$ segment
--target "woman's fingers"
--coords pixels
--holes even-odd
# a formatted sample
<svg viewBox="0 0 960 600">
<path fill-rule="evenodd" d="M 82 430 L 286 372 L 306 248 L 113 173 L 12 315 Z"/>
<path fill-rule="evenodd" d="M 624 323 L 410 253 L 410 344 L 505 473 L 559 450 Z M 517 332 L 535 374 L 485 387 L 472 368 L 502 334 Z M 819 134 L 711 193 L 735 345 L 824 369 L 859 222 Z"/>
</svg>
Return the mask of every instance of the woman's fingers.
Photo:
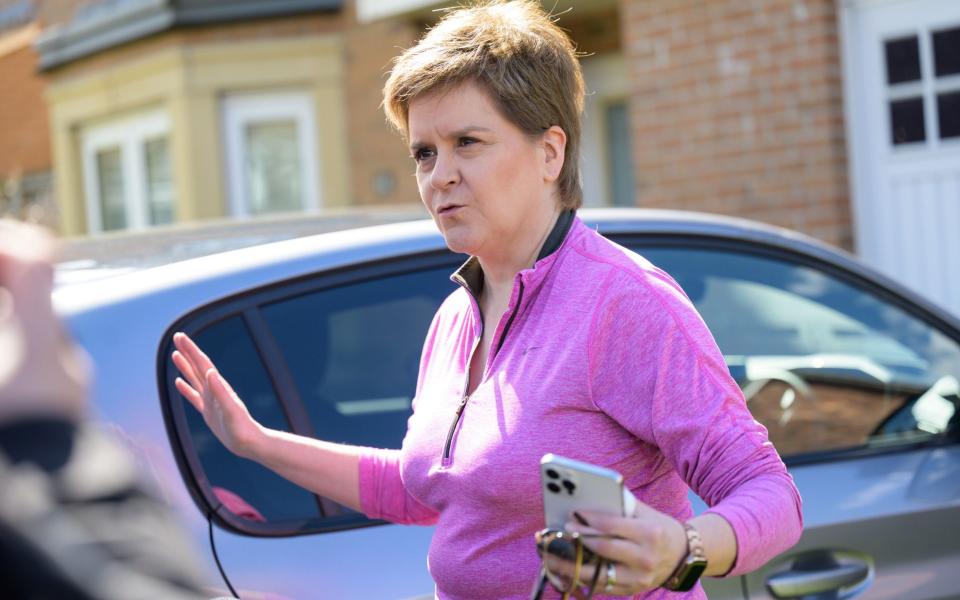
<svg viewBox="0 0 960 600">
<path fill-rule="evenodd" d="M 176 333 L 173 339 L 176 349 L 173 354 L 172 357 L 176 365 L 187 378 L 189 383 L 200 392 L 204 387 L 202 375 L 205 371 L 197 361 L 199 350 L 189 337 L 181 333 Z"/>
<path fill-rule="evenodd" d="M 192 406 L 197 410 L 202 413 L 204 409 L 204 404 L 202 396 L 189 384 L 184 379 L 177 377 L 175 381 L 175 385 L 177 389 Z"/>
<path fill-rule="evenodd" d="M 174 343 L 177 348 L 189 361 L 197 374 L 205 373 L 210 369 L 215 367 L 213 363 L 191 338 L 182 332 L 179 332 L 174 335 Z"/>
<path fill-rule="evenodd" d="M 639 502 L 633 517 L 626 517 L 585 511 L 579 514 L 590 526 L 586 527 L 577 523 L 567 523 L 567 529 L 574 531 L 589 529 L 590 533 L 597 531 L 605 535 L 600 537 L 588 536 L 584 539 L 585 545 L 602 556 L 613 560 L 623 577 L 618 576 L 617 581 L 623 583 L 630 592 L 657 587 L 668 577 L 682 558 L 686 547 L 686 537 L 678 520 Z"/>
<path fill-rule="evenodd" d="M 246 407 L 230 385 L 219 373 L 213 363 L 187 335 L 177 332 L 173 339 L 176 349 L 172 354 L 172 360 L 183 376 L 176 379 L 175 384 L 178 390 L 203 416 L 204 420 L 214 434 L 230 451 L 243 457 L 257 432 L 258 425 L 251 417 Z"/>
<path fill-rule="evenodd" d="M 640 546 L 658 549 L 667 541 L 667 537 L 673 533 L 670 526 L 680 526 L 673 518 L 659 513 L 648 514 L 638 511 L 637 516 L 631 517 L 618 516 L 602 513 L 582 511 L 578 514 L 588 523 L 589 527 L 573 522 L 567 524 L 568 530 L 602 534 L 600 538 L 589 539 L 589 543 L 605 544 L 619 538 Z"/>
<path fill-rule="evenodd" d="M 195 390 L 203 389 L 203 383 L 190 361 L 178 350 L 173 352 L 172 359 L 174 364 L 189 384 Z"/>
<path fill-rule="evenodd" d="M 574 577 L 577 577 L 577 587 L 582 588 L 587 586 L 593 581 L 594 571 L 594 565 L 586 563 L 582 564 L 578 573 L 575 563 L 552 555 L 547 555 L 545 559 L 547 570 L 555 579 L 559 579 L 562 583 L 561 587 L 565 588 L 570 587 Z M 597 590 L 602 590 L 602 585 L 598 584 Z"/>
<path fill-rule="evenodd" d="M 604 536 L 602 537 L 584 538 L 584 546 L 603 557 L 612 560 L 617 563 L 621 563 L 644 572 L 652 570 L 655 566 L 655 561 L 651 560 L 649 549 L 633 541 L 617 538 Z"/>
<path fill-rule="evenodd" d="M 546 556 L 546 565 L 549 572 L 562 583 L 561 588 L 569 588 L 574 577 L 577 576 L 578 588 L 585 589 L 593 583 L 595 574 L 597 578 L 594 592 L 598 594 L 613 595 L 630 595 L 648 588 L 639 581 L 634 572 L 623 565 L 615 562 L 612 571 L 608 565 L 608 561 L 604 561 L 599 570 L 599 574 L 596 574 L 597 566 L 595 561 L 582 564 L 578 574 L 574 562 L 565 560 L 552 556 Z M 608 578 L 612 573 L 614 577 L 612 583 Z"/>
</svg>

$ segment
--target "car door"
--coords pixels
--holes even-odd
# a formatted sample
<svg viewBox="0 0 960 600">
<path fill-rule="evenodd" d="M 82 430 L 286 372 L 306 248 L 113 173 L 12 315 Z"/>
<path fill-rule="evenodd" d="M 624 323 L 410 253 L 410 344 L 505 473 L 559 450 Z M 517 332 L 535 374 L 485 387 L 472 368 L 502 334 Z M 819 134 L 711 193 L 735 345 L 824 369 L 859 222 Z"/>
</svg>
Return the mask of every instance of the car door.
<svg viewBox="0 0 960 600">
<path fill-rule="evenodd" d="M 170 340 L 173 331 L 181 330 L 193 336 L 246 403 L 253 417 L 268 427 L 337 442 L 398 449 L 406 428 L 424 336 L 435 310 L 454 287 L 448 277 L 460 260 L 448 251 L 365 264 L 275 284 L 205 306 L 175 323 L 163 339 Z M 176 372 L 168 358 L 173 348 L 167 342 L 159 351 L 163 401 L 181 472 L 199 509 L 210 519 L 210 545 L 230 585 L 245 598 L 252 591 L 268 591 L 271 598 L 399 598 L 432 597 L 433 584 L 425 565 L 432 527 L 388 527 L 298 487 L 257 464 L 231 455 L 212 435 L 199 414 L 182 399 L 172 385 Z"/>
<path fill-rule="evenodd" d="M 675 237 L 623 240 L 676 278 L 707 322 L 756 419 L 764 424 L 792 474 L 803 499 L 804 530 L 800 543 L 741 581 L 747 598 L 909 598 L 917 600 L 960 597 L 960 448 L 957 431 L 960 418 L 960 334 L 947 323 L 860 275 L 800 253 L 733 240 Z M 707 590 L 712 594 L 716 583 L 707 581 Z"/>
</svg>

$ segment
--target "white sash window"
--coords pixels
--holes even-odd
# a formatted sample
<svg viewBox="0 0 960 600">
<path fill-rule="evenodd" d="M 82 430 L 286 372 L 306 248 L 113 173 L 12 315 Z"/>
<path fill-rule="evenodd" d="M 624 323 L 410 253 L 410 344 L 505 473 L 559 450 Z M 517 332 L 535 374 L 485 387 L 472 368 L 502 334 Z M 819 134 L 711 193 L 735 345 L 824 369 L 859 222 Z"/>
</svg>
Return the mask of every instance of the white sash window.
<svg viewBox="0 0 960 600">
<path fill-rule="evenodd" d="M 164 113 L 156 112 L 118 120 L 85 128 L 81 134 L 84 187 L 88 228 L 91 233 L 129 229 L 143 229 L 150 226 L 172 223 L 175 219 L 174 183 L 171 163 L 169 139 L 169 117 Z"/>
<path fill-rule="evenodd" d="M 293 212 L 316 209 L 320 206 L 318 167 L 318 158 L 316 149 L 314 112 L 308 93 L 285 93 L 281 94 L 248 94 L 227 96 L 223 102 L 224 144 L 226 159 L 226 180 L 230 213 L 235 216 L 252 216 L 272 213 Z"/>
</svg>

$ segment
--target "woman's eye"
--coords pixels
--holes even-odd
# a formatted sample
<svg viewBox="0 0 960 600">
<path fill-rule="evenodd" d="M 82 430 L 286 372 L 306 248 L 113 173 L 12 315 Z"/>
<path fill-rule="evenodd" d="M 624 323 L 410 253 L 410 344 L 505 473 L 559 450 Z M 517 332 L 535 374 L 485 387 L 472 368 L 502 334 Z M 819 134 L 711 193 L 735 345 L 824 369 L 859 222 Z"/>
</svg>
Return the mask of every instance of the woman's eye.
<svg viewBox="0 0 960 600">
<path fill-rule="evenodd" d="M 465 146 L 473 144 L 478 142 L 478 140 L 474 138 L 470 137 L 460 137 L 457 143 L 461 146 Z"/>
<path fill-rule="evenodd" d="M 427 148 L 421 148 L 416 150 L 413 154 L 414 160 L 418 163 L 433 157 L 434 155 L 434 150 Z"/>
</svg>

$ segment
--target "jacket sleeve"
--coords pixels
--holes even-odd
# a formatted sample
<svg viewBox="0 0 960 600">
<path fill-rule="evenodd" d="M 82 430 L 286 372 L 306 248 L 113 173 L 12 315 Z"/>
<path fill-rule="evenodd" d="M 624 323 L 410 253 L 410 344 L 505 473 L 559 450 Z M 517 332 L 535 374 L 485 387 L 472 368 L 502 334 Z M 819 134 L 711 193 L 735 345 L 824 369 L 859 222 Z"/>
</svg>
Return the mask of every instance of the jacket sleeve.
<svg viewBox="0 0 960 600">
<path fill-rule="evenodd" d="M 28 597 L 53 597 L 95 599 L 146 598 L 195 599 L 211 596 L 201 591 L 198 562 L 167 506 L 143 486 L 138 477 L 134 462 L 117 444 L 90 426 L 77 427 L 68 421 L 50 420 L 20 421 L 0 427 L 0 562 L 8 567 L 2 589 L 18 598 L 18 587 Z"/>
<path fill-rule="evenodd" d="M 652 268 L 641 275 L 619 272 L 607 281 L 606 300 L 597 313 L 591 347 L 591 387 L 600 391 L 593 398 L 598 407 L 641 439 L 656 446 L 688 486 L 710 506 L 709 511 L 722 516 L 732 525 L 738 546 L 736 560 L 728 576 L 750 572 L 796 543 L 802 530 L 801 498 L 790 476 L 762 426 L 750 414 L 738 384 L 731 378 L 723 357 L 701 317 L 676 283 L 661 271 Z"/>
<path fill-rule="evenodd" d="M 361 453 L 359 461 L 359 483 L 361 508 L 368 517 L 382 519 L 401 524 L 432 525 L 437 521 L 438 513 L 417 501 L 406 489 L 402 481 L 400 471 L 400 450 L 375 449 L 367 448 Z"/>
<path fill-rule="evenodd" d="M 363 448 L 359 458 L 359 489 L 361 509 L 368 517 L 387 520 L 399 524 L 433 525 L 439 516 L 436 511 L 423 505 L 407 491 L 401 476 L 401 450 L 391 449 Z M 437 312 L 429 328 L 422 350 L 419 368 L 416 395 L 419 395 L 429 369 L 430 357 L 437 340 L 441 311 Z M 415 398 L 411 407 L 416 410 Z"/>
</svg>

